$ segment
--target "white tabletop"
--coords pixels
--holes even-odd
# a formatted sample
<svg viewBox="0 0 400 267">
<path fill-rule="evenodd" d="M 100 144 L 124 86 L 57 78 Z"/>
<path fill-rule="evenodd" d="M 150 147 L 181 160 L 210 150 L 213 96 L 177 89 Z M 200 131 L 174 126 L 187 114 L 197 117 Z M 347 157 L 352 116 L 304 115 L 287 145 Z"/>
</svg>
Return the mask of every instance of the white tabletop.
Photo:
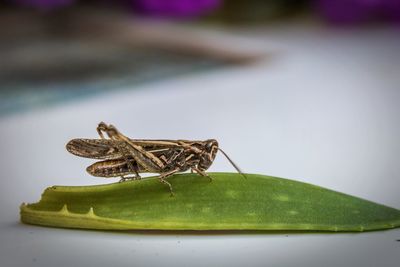
<svg viewBox="0 0 400 267">
<path fill-rule="evenodd" d="M 244 171 L 294 179 L 322 186 L 400 209 L 400 49 L 400 35 L 396 29 L 380 28 L 364 30 L 324 30 L 313 27 L 283 28 L 272 27 L 268 29 L 245 31 L 243 35 L 257 38 L 272 55 L 268 60 L 254 65 L 223 69 L 145 84 L 134 90 L 120 90 L 84 100 L 6 116 L 0 118 L 1 139 L 0 220 L 0 266 L 222 266 L 398 266 L 400 259 L 400 230 L 360 233 L 317 234 L 295 233 L 240 233 L 126 232 L 122 233 L 48 228 L 21 224 L 19 220 L 19 205 L 23 202 L 37 202 L 43 189 L 52 185 L 80 185 L 105 183 L 110 181 L 90 176 L 83 170 L 91 161 L 72 156 L 63 148 L 69 139 L 77 137 L 96 138 L 96 124 L 101 121 L 114 124 L 126 135 L 138 138 L 193 139 L 215 138 Z M 227 161 L 220 156 L 209 171 L 234 171 Z"/>
</svg>

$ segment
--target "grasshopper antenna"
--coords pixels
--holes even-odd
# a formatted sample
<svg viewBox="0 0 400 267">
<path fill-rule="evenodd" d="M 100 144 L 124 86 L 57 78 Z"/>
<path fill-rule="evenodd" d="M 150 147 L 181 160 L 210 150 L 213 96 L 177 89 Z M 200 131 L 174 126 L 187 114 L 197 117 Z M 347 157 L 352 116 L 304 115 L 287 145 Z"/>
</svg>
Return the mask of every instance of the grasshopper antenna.
<svg viewBox="0 0 400 267">
<path fill-rule="evenodd" d="M 220 148 L 218 148 L 228 160 L 231 164 L 237 171 L 240 175 L 241 174 L 246 180 L 247 178 L 237 165 L 231 160 L 233 159 L 229 159 L 231 158 Z"/>
</svg>

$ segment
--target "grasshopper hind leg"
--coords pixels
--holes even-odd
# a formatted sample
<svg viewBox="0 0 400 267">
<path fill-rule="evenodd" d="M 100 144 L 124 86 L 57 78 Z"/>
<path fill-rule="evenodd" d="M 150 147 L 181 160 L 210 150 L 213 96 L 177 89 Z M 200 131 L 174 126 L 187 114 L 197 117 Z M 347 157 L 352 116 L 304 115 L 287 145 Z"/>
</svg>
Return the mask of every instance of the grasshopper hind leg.
<svg viewBox="0 0 400 267">
<path fill-rule="evenodd" d="M 134 175 L 134 177 L 127 177 L 124 175 L 121 176 L 120 182 L 123 182 L 127 180 L 140 180 L 141 178 L 137 170 L 133 165 L 131 161 L 127 158 L 131 155 L 130 154 L 126 147 L 126 146 L 125 142 L 123 145 L 119 143 L 116 143 L 115 147 L 121 152 L 123 158 L 126 162 L 130 170 Z M 103 132 L 105 132 L 111 140 L 116 140 L 119 138 L 118 137 L 122 136 L 116 128 L 112 125 L 108 125 L 104 122 L 100 122 L 97 127 L 97 131 L 101 139 L 105 139 Z"/>
<path fill-rule="evenodd" d="M 127 181 L 129 178 L 122 175 L 119 181 L 117 182 L 121 183 Z"/>
<path fill-rule="evenodd" d="M 123 175 L 119 176 L 122 178 L 120 178 L 119 183 L 131 180 L 141 180 L 142 178 L 136 171 L 135 175 L 134 173 L 133 176 Z"/>
<path fill-rule="evenodd" d="M 115 140 L 120 134 L 118 130 L 112 125 L 107 125 L 106 123 L 102 122 L 101 121 L 98 125 L 97 129 L 96 129 L 101 139 L 105 139 L 103 132 L 107 134 L 110 139 L 114 139 Z"/>
</svg>

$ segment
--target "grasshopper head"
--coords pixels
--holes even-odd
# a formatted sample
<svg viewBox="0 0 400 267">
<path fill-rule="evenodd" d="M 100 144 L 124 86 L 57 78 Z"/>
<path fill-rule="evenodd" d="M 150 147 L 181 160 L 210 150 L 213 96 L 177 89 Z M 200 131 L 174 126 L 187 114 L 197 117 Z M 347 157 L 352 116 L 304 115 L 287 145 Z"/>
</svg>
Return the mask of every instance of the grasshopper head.
<svg viewBox="0 0 400 267">
<path fill-rule="evenodd" d="M 218 142 L 214 139 L 210 139 L 205 141 L 204 142 L 204 153 L 200 156 L 200 160 L 198 166 L 199 169 L 202 170 L 206 170 L 210 167 L 214 160 L 216 156 L 218 149 Z"/>
</svg>

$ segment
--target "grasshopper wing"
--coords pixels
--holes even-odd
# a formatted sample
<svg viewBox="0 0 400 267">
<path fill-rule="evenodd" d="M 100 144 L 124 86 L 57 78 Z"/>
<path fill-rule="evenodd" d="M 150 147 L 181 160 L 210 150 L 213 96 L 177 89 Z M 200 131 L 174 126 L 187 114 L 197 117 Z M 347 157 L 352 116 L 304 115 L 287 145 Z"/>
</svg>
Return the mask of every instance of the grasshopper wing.
<svg viewBox="0 0 400 267">
<path fill-rule="evenodd" d="M 88 158 L 97 159 L 119 159 L 125 157 L 117 148 L 125 145 L 123 141 L 119 141 L 108 139 L 90 139 L 76 138 L 78 139 L 73 139 L 67 143 L 66 148 L 69 152 L 77 156 Z M 139 145 L 144 147 L 145 150 L 157 155 L 174 148 L 179 147 L 174 141 L 164 140 L 137 140 L 131 139 L 131 142 Z"/>
<path fill-rule="evenodd" d="M 79 139 L 74 139 L 68 142 L 66 146 L 67 151 L 77 156 L 96 159 L 114 159 L 121 158 L 122 154 L 117 148 L 117 141 L 106 139 L 81 139 L 77 138 Z"/>
</svg>

